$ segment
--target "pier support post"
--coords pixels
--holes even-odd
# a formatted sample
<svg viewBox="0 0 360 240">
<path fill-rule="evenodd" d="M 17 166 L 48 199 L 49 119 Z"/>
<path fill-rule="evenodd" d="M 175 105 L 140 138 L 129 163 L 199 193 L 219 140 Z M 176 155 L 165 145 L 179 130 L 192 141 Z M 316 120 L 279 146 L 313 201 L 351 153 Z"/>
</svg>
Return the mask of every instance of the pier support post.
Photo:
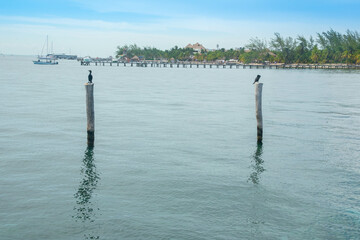
<svg viewBox="0 0 360 240">
<path fill-rule="evenodd" d="M 94 83 L 89 83 L 89 82 L 85 84 L 86 96 L 86 102 L 87 122 L 87 143 L 89 147 L 95 146 L 94 145 L 94 137 L 95 139 L 94 132 L 95 126 L 94 103 L 94 99 L 93 95 Z"/>
<path fill-rule="evenodd" d="M 263 127 L 262 108 L 262 91 L 263 83 L 255 83 L 255 91 L 256 109 L 257 128 L 257 142 L 260 143 L 262 142 L 263 136 Z"/>
</svg>

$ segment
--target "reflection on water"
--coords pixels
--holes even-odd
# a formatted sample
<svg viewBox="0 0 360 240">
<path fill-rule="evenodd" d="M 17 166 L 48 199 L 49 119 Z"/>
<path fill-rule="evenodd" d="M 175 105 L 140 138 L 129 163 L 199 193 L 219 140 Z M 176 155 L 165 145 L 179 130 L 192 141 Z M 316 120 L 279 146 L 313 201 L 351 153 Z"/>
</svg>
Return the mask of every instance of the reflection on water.
<svg viewBox="0 0 360 240">
<path fill-rule="evenodd" d="M 263 209 L 261 209 L 261 205 L 265 203 L 266 199 L 263 199 L 262 194 L 262 190 L 259 188 L 253 188 L 251 196 L 251 215 L 248 219 L 249 226 L 251 233 L 251 239 L 264 239 L 263 227 L 265 223 L 263 213 Z M 264 161 L 262 158 L 263 149 L 262 142 L 257 142 L 256 150 L 252 156 L 251 172 L 247 182 L 251 181 L 253 184 L 257 185 L 260 183 L 261 173 L 265 171 L 263 165 Z M 259 204 L 259 199 L 261 199 L 261 204 Z"/>
<path fill-rule="evenodd" d="M 96 167 L 94 161 L 94 157 L 93 146 L 88 146 L 85 152 L 83 160 L 83 165 L 81 171 L 83 178 L 79 186 L 78 191 L 74 195 L 76 202 L 76 206 L 74 207 L 75 213 L 74 217 L 76 221 L 80 221 L 84 223 L 89 222 L 95 222 L 96 210 L 99 210 L 94 204 L 91 200 L 94 191 L 100 178 L 98 172 L 97 174 Z M 91 234 L 84 234 L 85 239 L 99 239 L 99 236 L 95 236 L 92 232 Z M 90 230 L 93 231 L 94 229 Z"/>
<path fill-rule="evenodd" d="M 256 150 L 254 153 L 253 158 L 253 162 L 251 166 L 253 171 L 252 172 L 249 177 L 248 181 L 250 181 L 254 183 L 255 184 L 259 184 L 260 180 L 260 177 L 261 173 L 265 171 L 264 167 L 263 166 L 264 161 L 262 158 L 263 149 L 262 144 L 263 143 L 259 142 L 258 141 Z"/>
</svg>

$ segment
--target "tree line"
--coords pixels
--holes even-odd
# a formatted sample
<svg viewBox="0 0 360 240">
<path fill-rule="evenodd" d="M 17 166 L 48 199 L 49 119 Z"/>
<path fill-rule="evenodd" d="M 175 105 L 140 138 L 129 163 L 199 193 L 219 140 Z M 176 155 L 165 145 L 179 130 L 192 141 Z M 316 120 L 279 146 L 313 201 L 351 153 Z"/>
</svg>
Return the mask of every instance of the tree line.
<svg viewBox="0 0 360 240">
<path fill-rule="evenodd" d="M 315 37 L 306 38 L 300 35 L 295 38 L 291 37 L 283 37 L 278 33 L 274 33 L 274 37 L 269 41 L 256 38 L 251 38 L 248 44 L 243 47 L 235 49 L 220 49 L 197 52 L 190 48 L 179 48 L 177 45 L 169 50 L 162 50 L 152 47 L 145 47 L 141 48 L 135 44 L 131 45 L 117 46 L 116 57 L 125 56 L 129 58 L 136 56 L 141 56 L 147 60 L 163 59 L 179 61 L 214 61 L 221 60 L 228 61 L 233 59 L 245 63 L 255 63 L 275 62 L 288 64 L 295 63 L 335 63 L 360 64 L 360 34 L 356 31 L 347 30 L 344 35 L 331 29 L 329 31 L 318 33 Z"/>
</svg>

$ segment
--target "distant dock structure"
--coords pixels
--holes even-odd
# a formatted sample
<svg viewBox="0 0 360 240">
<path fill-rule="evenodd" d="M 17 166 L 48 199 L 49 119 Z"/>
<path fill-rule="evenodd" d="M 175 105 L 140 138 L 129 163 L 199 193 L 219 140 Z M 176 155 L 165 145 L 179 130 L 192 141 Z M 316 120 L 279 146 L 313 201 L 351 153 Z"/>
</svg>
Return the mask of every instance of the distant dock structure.
<svg viewBox="0 0 360 240">
<path fill-rule="evenodd" d="M 78 56 L 77 58 L 77 55 L 70 55 L 63 53 L 61 54 L 52 54 L 50 55 L 56 58 L 57 59 L 74 60 L 77 60 Z"/>
<path fill-rule="evenodd" d="M 217 62 L 206 62 L 184 61 L 178 61 L 174 62 L 170 61 L 155 60 L 133 61 L 128 62 L 126 61 L 121 61 L 105 59 L 84 59 L 81 61 L 81 65 L 109 66 L 137 67 L 141 67 L 174 68 L 193 68 L 193 66 L 210 69 L 214 68 L 233 69 L 240 69 L 238 68 L 247 69 L 360 69 L 360 64 L 294 64 L 272 63 L 263 64 L 255 63 L 246 64 L 237 62 L 225 62 L 221 63 Z"/>
</svg>

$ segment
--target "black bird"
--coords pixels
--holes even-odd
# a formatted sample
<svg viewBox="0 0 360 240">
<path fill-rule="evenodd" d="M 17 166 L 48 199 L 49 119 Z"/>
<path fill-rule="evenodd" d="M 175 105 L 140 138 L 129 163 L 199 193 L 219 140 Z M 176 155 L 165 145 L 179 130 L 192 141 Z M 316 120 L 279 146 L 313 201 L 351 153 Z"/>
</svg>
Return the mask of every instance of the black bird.
<svg viewBox="0 0 360 240">
<path fill-rule="evenodd" d="M 259 80 L 261 76 L 260 75 L 256 75 L 258 76 L 256 77 L 254 83 L 252 84 L 254 84 L 259 81 Z"/>
<path fill-rule="evenodd" d="M 92 72 L 93 71 L 89 70 L 88 81 L 90 83 L 92 83 L 93 75 L 92 77 Z"/>
</svg>

